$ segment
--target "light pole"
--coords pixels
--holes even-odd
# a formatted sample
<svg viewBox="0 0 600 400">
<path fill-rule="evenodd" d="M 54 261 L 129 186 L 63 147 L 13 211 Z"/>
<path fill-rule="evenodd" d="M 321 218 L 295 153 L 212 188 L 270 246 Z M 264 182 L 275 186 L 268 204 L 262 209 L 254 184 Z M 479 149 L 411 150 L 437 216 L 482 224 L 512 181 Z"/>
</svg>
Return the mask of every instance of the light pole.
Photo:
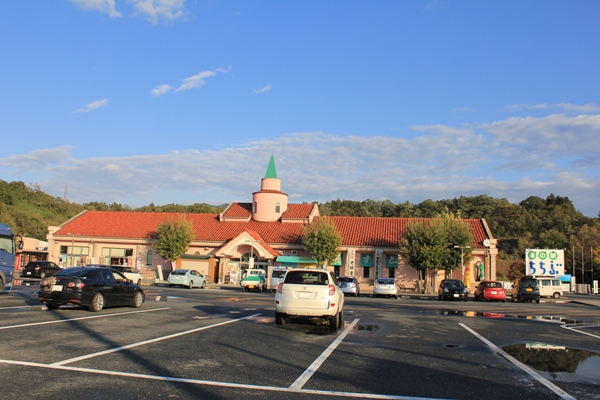
<svg viewBox="0 0 600 400">
<path fill-rule="evenodd" d="M 465 270 L 463 258 L 463 251 L 466 247 L 466 249 L 470 249 L 471 247 L 469 246 L 455 245 L 452 247 L 456 248 L 460 248 L 461 250 L 461 259 L 462 277 L 461 281 L 462 279 L 464 282 L 464 274 Z"/>
</svg>

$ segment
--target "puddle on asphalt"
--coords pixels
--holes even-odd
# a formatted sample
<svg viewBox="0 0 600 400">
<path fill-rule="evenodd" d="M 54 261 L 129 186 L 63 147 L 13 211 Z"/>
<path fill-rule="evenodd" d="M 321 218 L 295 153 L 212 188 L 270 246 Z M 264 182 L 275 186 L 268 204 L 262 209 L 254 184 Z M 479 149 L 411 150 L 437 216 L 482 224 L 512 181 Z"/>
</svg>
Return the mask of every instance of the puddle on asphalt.
<svg viewBox="0 0 600 400">
<path fill-rule="evenodd" d="M 533 368 L 546 378 L 555 380 L 571 382 L 586 381 L 596 383 L 600 381 L 600 353 L 541 343 L 529 343 L 525 344 L 518 344 L 501 347 L 504 351 L 519 361 Z"/>
<path fill-rule="evenodd" d="M 593 326 L 600 326 L 600 319 L 575 319 L 571 317 L 544 316 L 534 315 L 526 315 L 508 314 L 488 312 L 465 311 L 443 310 L 438 313 L 445 316 L 458 316 L 470 318 L 511 318 L 531 320 L 558 323 L 574 327 Z"/>
</svg>

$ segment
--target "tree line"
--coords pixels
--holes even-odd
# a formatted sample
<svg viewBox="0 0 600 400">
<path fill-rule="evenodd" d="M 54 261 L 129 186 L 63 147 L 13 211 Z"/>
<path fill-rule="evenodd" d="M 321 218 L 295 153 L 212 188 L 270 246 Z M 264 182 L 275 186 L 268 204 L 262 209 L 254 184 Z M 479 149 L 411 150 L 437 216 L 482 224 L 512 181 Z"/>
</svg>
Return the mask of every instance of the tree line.
<svg viewBox="0 0 600 400">
<path fill-rule="evenodd" d="M 583 264 L 587 280 L 591 278 L 591 265 L 593 260 L 595 277 L 600 279 L 600 258 L 597 253 L 600 246 L 600 218 L 587 217 L 577 210 L 569 198 L 551 194 L 544 199 L 536 196 L 531 196 L 517 204 L 504 200 L 485 195 L 469 196 L 440 200 L 427 199 L 417 204 L 406 202 L 397 204 L 387 200 L 378 201 L 369 199 L 363 201 L 335 200 L 317 204 L 322 216 L 354 216 L 377 217 L 430 218 L 448 214 L 461 218 L 485 218 L 494 236 L 499 242 L 498 273 L 507 276 L 511 264 L 523 259 L 525 248 L 543 248 L 566 249 L 567 269 L 570 273 L 574 262 L 576 274 L 581 273 Z M 117 203 L 93 202 L 78 204 L 45 194 L 37 184 L 26 185 L 22 182 L 6 182 L 0 179 L 0 222 L 11 225 L 16 232 L 24 236 L 45 240 L 48 226 L 61 224 L 84 210 L 194 213 L 221 213 L 226 205 L 216 206 L 205 204 L 182 205 L 170 204 L 159 206 L 152 204 L 136 208 Z"/>
</svg>

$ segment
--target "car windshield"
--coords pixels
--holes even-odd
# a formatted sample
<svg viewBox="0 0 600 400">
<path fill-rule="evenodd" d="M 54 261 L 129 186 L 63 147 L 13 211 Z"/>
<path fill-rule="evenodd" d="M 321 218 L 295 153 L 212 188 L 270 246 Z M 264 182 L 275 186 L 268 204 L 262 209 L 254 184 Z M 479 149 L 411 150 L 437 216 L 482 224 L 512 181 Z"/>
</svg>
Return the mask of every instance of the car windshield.
<svg viewBox="0 0 600 400">
<path fill-rule="evenodd" d="M 276 271 L 273 271 L 272 274 L 272 278 L 281 278 L 285 275 L 286 271 L 284 270 L 280 270 Z"/>
<path fill-rule="evenodd" d="M 83 278 L 98 279 L 98 270 L 87 268 L 71 267 L 73 268 L 68 268 L 63 270 L 59 272 L 56 276 L 63 276 Z"/>
<path fill-rule="evenodd" d="M 394 279 L 390 278 L 381 278 L 376 281 L 380 284 L 388 285 L 390 284 L 394 284 Z"/>
<path fill-rule="evenodd" d="M 485 287 L 490 288 L 502 288 L 502 284 L 499 282 L 486 282 L 485 285 Z"/>
<path fill-rule="evenodd" d="M 464 285 L 462 281 L 457 280 L 454 280 L 450 281 L 446 281 L 444 284 L 445 287 L 453 287 L 460 288 L 464 287 Z"/>
<path fill-rule="evenodd" d="M 529 287 L 533 288 L 538 286 L 538 281 L 535 279 L 527 279 L 525 280 L 521 280 L 521 286 L 524 287 Z"/>
<path fill-rule="evenodd" d="M 184 275 L 189 271 L 185 270 L 176 270 L 172 272 L 171 271 L 171 275 Z"/>
<path fill-rule="evenodd" d="M 329 274 L 315 271 L 291 271 L 286 274 L 285 283 L 300 284 L 326 285 L 330 284 L 329 283 L 328 275 Z"/>
</svg>

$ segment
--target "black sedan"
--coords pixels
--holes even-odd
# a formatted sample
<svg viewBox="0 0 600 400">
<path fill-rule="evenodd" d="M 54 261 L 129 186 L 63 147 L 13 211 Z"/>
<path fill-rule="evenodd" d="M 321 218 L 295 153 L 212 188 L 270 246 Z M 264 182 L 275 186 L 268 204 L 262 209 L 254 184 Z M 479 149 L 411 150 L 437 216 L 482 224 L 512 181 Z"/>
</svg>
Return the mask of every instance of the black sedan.
<svg viewBox="0 0 600 400">
<path fill-rule="evenodd" d="M 467 301 L 468 299 L 468 289 L 461 280 L 455 279 L 446 279 L 442 280 L 438 289 L 438 300 L 455 299 Z"/>
<path fill-rule="evenodd" d="M 31 277 L 39 278 L 43 278 L 47 276 L 51 276 L 56 274 L 62 270 L 58 265 L 53 262 L 47 261 L 31 261 L 25 266 L 21 272 L 21 276 L 25 278 L 33 278 Z"/>
<path fill-rule="evenodd" d="M 88 267 L 73 267 L 62 270 L 54 276 L 45 278 L 41 281 L 38 296 L 39 301 L 43 303 L 50 309 L 56 309 L 61 305 L 79 305 L 92 311 L 99 311 L 105 307 L 112 306 L 130 306 L 139 308 L 145 300 L 145 295 L 142 288 L 128 279 L 120 272 L 110 268 Z"/>
</svg>

